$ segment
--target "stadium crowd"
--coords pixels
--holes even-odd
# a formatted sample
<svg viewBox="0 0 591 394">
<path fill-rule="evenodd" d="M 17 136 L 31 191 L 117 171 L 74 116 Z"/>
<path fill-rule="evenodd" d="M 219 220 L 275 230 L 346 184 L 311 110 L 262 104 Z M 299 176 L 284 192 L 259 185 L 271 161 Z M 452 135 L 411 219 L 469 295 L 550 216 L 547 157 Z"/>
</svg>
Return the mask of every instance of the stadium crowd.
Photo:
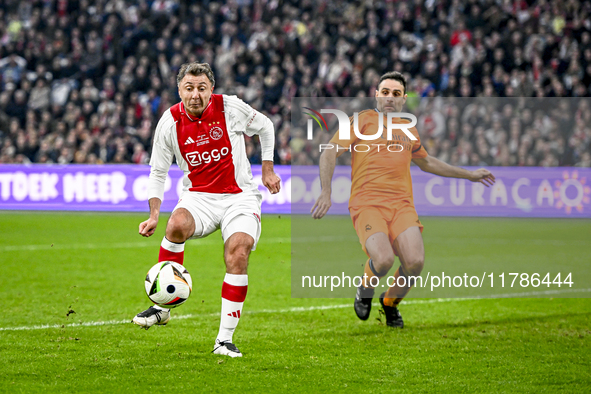
<svg viewBox="0 0 591 394">
<path fill-rule="evenodd" d="M 591 97 L 591 2 L 575 0 L 450 0 L 368 1 L 306 0 L 248 0 L 189 2 L 174 0 L 0 0 L 0 163 L 148 163 L 153 131 L 162 112 L 179 100 L 175 77 L 181 63 L 197 61 L 210 63 L 216 75 L 216 93 L 235 94 L 270 117 L 276 128 L 276 163 L 311 164 L 315 159 L 308 142 L 291 137 L 291 97 L 372 97 L 381 74 L 393 69 L 407 74 L 409 97 Z M 422 138 L 429 152 L 454 164 L 496 165 L 591 166 L 591 129 L 589 105 L 556 99 L 580 115 L 565 125 L 552 125 L 544 113 L 526 113 L 525 108 L 514 108 L 509 123 L 491 115 L 486 123 L 472 124 L 467 116 L 446 105 L 431 114 Z M 259 142 L 247 138 L 247 152 L 252 163 L 260 162 Z"/>
</svg>

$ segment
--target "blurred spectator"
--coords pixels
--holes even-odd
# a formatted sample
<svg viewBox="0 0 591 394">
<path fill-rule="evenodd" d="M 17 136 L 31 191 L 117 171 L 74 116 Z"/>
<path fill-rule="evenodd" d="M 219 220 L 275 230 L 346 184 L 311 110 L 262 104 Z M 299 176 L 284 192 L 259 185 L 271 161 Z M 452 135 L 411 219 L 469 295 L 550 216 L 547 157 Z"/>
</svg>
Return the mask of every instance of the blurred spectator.
<svg viewBox="0 0 591 394">
<path fill-rule="evenodd" d="M 44 110 L 49 107 L 50 103 L 50 97 L 51 89 L 47 85 L 45 80 L 43 77 L 39 77 L 35 83 L 35 87 L 31 91 L 29 98 L 28 104 L 28 108 L 38 111 Z"/>
<path fill-rule="evenodd" d="M 14 86 L 19 84 L 21 80 L 23 74 L 26 70 L 27 65 L 27 61 L 22 57 L 12 52 L 9 56 L 0 59 L 0 72 L 2 79 L 2 88 L 5 89 L 9 87 L 6 85 Z"/>
</svg>

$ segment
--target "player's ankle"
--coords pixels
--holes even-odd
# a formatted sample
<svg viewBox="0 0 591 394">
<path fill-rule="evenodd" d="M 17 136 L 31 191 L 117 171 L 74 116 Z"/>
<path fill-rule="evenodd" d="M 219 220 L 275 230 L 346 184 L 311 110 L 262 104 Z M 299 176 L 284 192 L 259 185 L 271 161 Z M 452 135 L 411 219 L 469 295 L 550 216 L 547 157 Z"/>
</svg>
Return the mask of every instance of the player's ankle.
<svg viewBox="0 0 591 394">
<path fill-rule="evenodd" d="M 394 307 L 395 298 L 390 298 L 386 296 L 385 298 L 384 296 L 383 303 L 384 305 L 390 307 Z"/>
</svg>

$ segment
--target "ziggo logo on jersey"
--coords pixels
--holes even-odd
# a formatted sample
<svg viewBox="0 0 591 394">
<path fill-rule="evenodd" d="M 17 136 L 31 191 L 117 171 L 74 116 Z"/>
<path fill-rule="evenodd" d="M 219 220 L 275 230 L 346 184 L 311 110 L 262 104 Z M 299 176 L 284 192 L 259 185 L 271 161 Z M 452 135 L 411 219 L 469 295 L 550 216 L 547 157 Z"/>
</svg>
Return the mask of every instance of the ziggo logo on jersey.
<svg viewBox="0 0 591 394">
<path fill-rule="evenodd" d="M 219 150 L 218 149 L 214 149 L 210 151 L 200 152 L 197 151 L 188 153 L 186 155 L 187 162 L 192 165 L 195 166 L 201 165 L 203 163 L 209 163 L 212 161 L 218 162 L 224 156 L 228 155 L 229 151 L 229 147 L 224 147 Z"/>
</svg>

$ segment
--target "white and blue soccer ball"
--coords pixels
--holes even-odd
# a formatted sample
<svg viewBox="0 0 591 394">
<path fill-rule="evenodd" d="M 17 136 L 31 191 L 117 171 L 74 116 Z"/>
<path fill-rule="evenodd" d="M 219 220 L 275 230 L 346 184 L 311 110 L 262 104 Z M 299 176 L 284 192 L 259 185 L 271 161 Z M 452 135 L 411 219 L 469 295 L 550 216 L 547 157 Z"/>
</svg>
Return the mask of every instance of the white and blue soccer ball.
<svg viewBox="0 0 591 394">
<path fill-rule="evenodd" d="M 170 261 L 164 261 L 156 264 L 149 270 L 145 280 L 145 286 L 146 292 L 151 301 L 155 304 L 165 308 L 174 308 L 182 304 L 187 300 L 191 293 L 192 287 L 192 281 L 191 276 L 185 267 L 178 263 Z"/>
</svg>

